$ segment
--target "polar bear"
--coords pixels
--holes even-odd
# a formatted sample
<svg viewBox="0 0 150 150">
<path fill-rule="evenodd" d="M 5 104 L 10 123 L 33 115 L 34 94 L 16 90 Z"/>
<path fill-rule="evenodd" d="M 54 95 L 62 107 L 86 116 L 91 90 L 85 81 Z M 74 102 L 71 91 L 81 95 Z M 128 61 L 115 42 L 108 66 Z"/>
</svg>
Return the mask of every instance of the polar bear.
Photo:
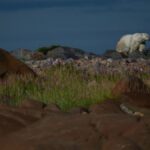
<svg viewBox="0 0 150 150">
<path fill-rule="evenodd" d="M 149 41 L 150 39 L 150 35 L 149 35 L 146 33 L 136 33 L 132 34 L 124 35 L 118 42 L 116 47 L 116 51 L 120 53 L 128 54 L 136 51 L 143 52 L 143 49 L 144 51 L 146 45 L 146 41 Z"/>
</svg>

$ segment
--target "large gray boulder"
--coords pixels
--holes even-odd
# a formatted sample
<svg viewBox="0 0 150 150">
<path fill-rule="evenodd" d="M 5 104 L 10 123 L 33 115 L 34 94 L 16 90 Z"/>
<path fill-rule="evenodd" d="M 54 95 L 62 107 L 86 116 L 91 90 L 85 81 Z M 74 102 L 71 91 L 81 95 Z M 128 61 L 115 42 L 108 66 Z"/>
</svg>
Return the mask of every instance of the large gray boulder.
<svg viewBox="0 0 150 150">
<path fill-rule="evenodd" d="M 18 49 L 10 51 L 11 54 L 17 58 L 23 60 L 31 60 L 33 52 L 33 51 L 27 49 L 21 48 Z"/>
</svg>

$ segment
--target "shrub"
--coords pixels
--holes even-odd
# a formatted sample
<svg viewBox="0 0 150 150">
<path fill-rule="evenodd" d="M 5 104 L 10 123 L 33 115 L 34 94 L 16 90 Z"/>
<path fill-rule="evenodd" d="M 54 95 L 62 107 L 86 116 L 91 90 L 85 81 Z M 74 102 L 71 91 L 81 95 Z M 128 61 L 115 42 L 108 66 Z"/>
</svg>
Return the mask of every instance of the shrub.
<svg viewBox="0 0 150 150">
<path fill-rule="evenodd" d="M 45 55 L 49 52 L 47 51 L 50 51 L 58 47 L 61 47 L 58 45 L 53 45 L 49 47 L 41 47 L 36 50 L 36 51 L 41 52 Z"/>
</svg>

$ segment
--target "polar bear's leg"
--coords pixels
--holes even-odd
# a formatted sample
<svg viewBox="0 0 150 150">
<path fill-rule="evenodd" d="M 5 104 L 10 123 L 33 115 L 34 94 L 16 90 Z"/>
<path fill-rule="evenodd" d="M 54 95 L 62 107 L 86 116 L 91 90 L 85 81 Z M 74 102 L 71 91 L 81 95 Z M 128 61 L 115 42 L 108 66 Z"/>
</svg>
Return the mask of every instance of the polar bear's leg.
<svg viewBox="0 0 150 150">
<path fill-rule="evenodd" d="M 145 49 L 145 44 L 140 44 L 139 48 L 139 52 L 143 52 Z"/>
<path fill-rule="evenodd" d="M 119 41 L 116 48 L 117 52 L 121 52 L 119 53 L 124 52 L 128 51 L 128 49 L 126 45 L 123 41 Z"/>
<path fill-rule="evenodd" d="M 141 45 L 137 42 L 132 42 L 130 49 L 130 53 L 134 52 L 139 50 L 139 45 Z"/>
</svg>

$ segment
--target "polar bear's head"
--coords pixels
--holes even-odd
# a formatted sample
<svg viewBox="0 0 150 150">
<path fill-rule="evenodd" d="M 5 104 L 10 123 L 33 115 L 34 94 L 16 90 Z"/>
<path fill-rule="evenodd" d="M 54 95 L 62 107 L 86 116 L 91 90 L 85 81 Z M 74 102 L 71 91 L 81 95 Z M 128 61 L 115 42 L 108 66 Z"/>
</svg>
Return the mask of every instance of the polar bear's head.
<svg viewBox="0 0 150 150">
<path fill-rule="evenodd" d="M 142 36 L 143 40 L 147 41 L 150 40 L 150 35 L 146 33 L 142 33 Z"/>
<path fill-rule="evenodd" d="M 134 35 L 133 33 L 133 38 L 137 40 L 139 43 L 143 43 L 150 40 L 150 35 L 146 33 L 135 33 Z"/>
</svg>

